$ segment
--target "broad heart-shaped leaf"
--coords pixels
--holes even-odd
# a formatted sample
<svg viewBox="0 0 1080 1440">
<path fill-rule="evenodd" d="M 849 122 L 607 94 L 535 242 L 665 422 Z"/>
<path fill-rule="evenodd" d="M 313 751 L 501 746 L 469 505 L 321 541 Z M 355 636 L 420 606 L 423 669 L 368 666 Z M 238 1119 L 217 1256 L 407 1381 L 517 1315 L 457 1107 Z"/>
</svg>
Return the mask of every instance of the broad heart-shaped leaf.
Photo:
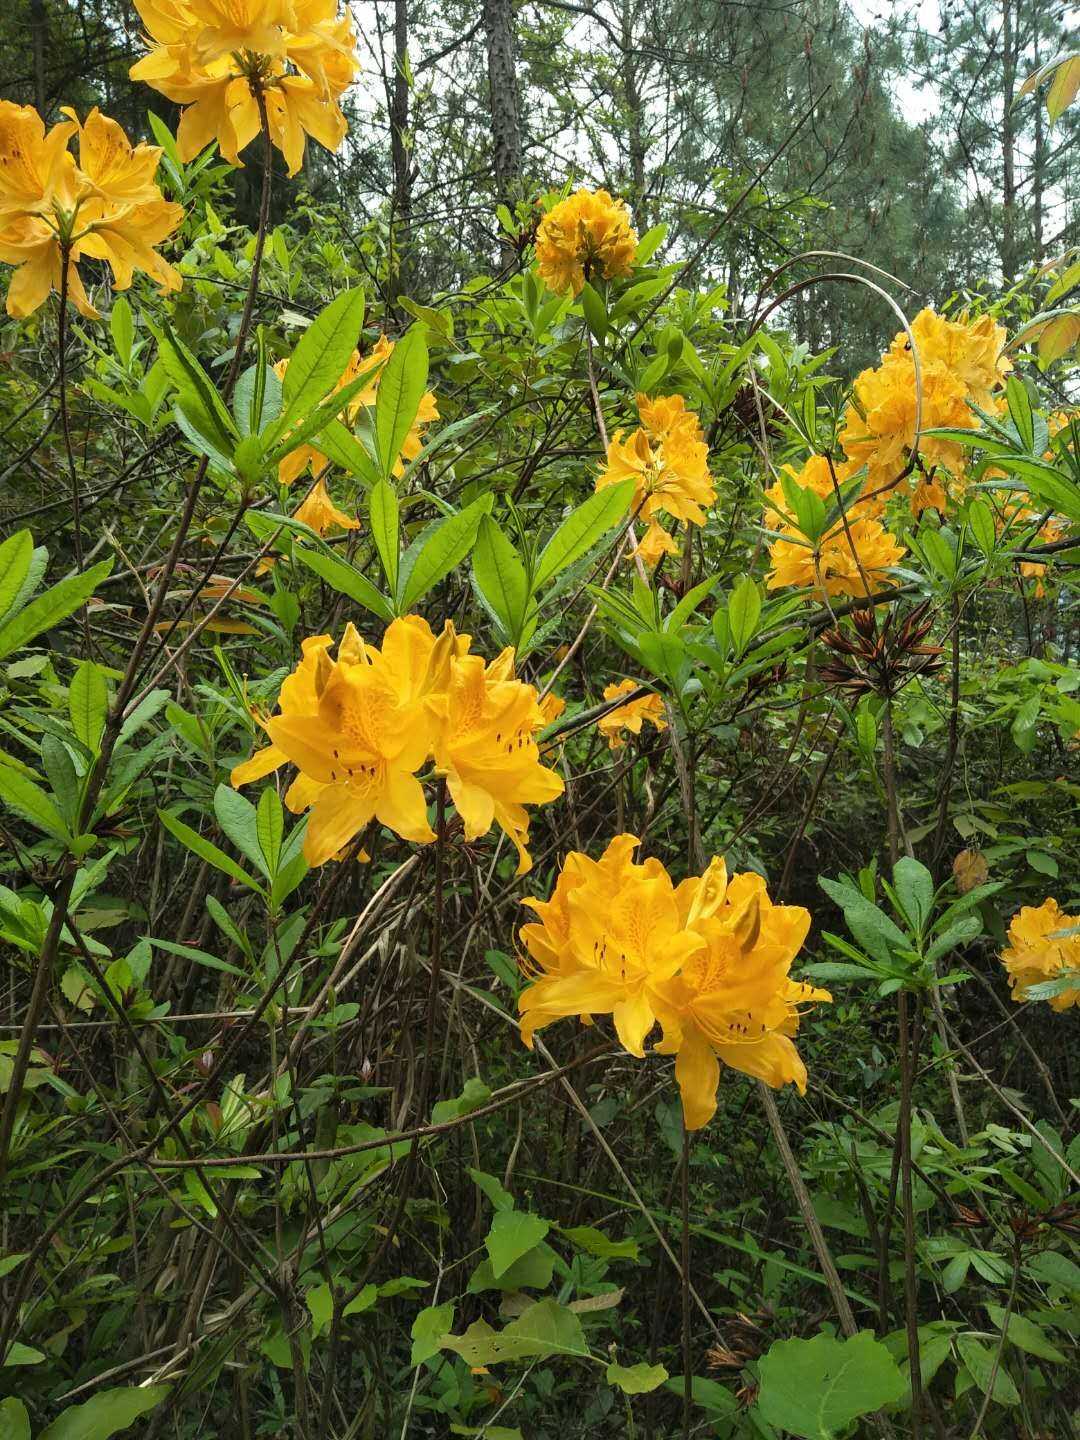
<svg viewBox="0 0 1080 1440">
<path fill-rule="evenodd" d="M 12 535 L 0 545 L 0 619 L 7 614 L 20 591 L 29 570 L 34 547 L 30 530 L 24 529 Z"/>
<path fill-rule="evenodd" d="M 650 1393 L 664 1383 L 668 1378 L 668 1373 L 665 1367 L 659 1364 L 651 1365 L 643 1361 L 626 1368 L 614 1363 L 608 1365 L 605 1374 L 608 1383 L 617 1387 L 629 1395 Z"/>
<path fill-rule="evenodd" d="M 393 609 L 389 602 L 368 578 L 338 555 L 299 545 L 294 549 L 294 558 L 310 569 L 334 589 L 345 595 L 386 621 L 393 620 Z"/>
<path fill-rule="evenodd" d="M 488 1290 L 512 1291 L 526 1289 L 544 1290 L 551 1283 L 556 1258 L 553 1250 L 545 1243 L 527 1251 L 496 1278 L 490 1258 L 482 1261 L 469 1280 L 468 1293 L 477 1293 Z"/>
<path fill-rule="evenodd" d="M 427 385 L 428 367 L 428 353 L 423 324 L 414 324 L 402 339 L 398 341 L 379 378 L 375 411 L 375 431 L 379 458 L 384 476 L 388 477 L 392 472 L 406 438 L 414 422 Z"/>
<path fill-rule="evenodd" d="M 491 1260 L 493 1277 L 497 1280 L 519 1259 L 543 1240 L 550 1229 L 549 1222 L 527 1212 L 509 1210 L 496 1212 L 484 1244 Z"/>
<path fill-rule="evenodd" d="M 412 1344 L 410 1362 L 414 1366 L 433 1356 L 440 1348 L 448 1326 L 453 1323 L 455 1306 L 452 1301 L 440 1305 L 428 1307 L 420 1311 L 414 1319 L 411 1329 Z"/>
<path fill-rule="evenodd" d="M 351 290 L 342 293 L 323 309 L 303 334 L 289 360 L 282 383 L 282 411 L 279 423 L 281 430 L 313 409 L 329 392 L 344 372 L 357 346 L 364 316 L 364 298 L 362 290 Z"/>
<path fill-rule="evenodd" d="M 517 1319 L 498 1332 L 483 1320 L 476 1321 L 460 1336 L 449 1334 L 442 1337 L 440 1348 L 455 1351 L 471 1366 L 495 1364 L 529 1358 L 558 1356 L 588 1358 L 590 1353 L 577 1315 L 551 1298 L 530 1305 Z"/>
<path fill-rule="evenodd" d="M 529 587 L 525 568 L 515 547 L 490 515 L 482 515 L 472 558 L 474 578 L 484 600 L 499 621 L 511 642 L 515 644 L 522 628 L 529 597 Z"/>
<path fill-rule="evenodd" d="M 83 1404 L 67 1408 L 41 1434 L 38 1440 L 105 1440 L 130 1426 L 138 1418 L 156 1407 L 167 1395 L 171 1387 L 167 1385 L 144 1387 L 124 1387 L 102 1391 Z"/>
<path fill-rule="evenodd" d="M 808 1440 L 829 1440 L 853 1420 L 899 1400 L 907 1391 L 907 1381 L 887 1349 L 867 1330 L 845 1341 L 822 1333 L 809 1340 L 793 1339 L 774 1343 L 760 1363 L 759 1413 L 767 1422 Z"/>
<path fill-rule="evenodd" d="M 0 628 L 0 660 L 27 644 L 39 634 L 54 627 L 78 609 L 93 592 L 98 583 L 111 572 L 114 561 L 110 558 L 81 573 L 67 577 L 10 617 Z"/>
<path fill-rule="evenodd" d="M 406 613 L 436 584 L 452 571 L 468 554 L 474 543 L 481 517 L 489 511 L 494 500 L 490 492 L 481 496 L 462 511 L 444 518 L 425 530 L 409 548 L 402 559 L 399 581 L 400 588 L 399 613 Z"/>
<path fill-rule="evenodd" d="M 625 516 L 633 497 L 634 481 L 626 480 L 600 490 L 579 505 L 564 520 L 549 540 L 539 558 L 534 583 L 536 591 L 580 558 Z"/>
</svg>

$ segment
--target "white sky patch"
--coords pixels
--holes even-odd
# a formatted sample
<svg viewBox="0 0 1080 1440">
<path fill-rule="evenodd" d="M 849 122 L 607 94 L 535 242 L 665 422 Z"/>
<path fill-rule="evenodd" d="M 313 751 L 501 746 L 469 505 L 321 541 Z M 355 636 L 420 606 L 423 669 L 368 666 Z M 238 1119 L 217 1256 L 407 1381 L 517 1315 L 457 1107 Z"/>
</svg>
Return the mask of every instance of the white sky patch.
<svg viewBox="0 0 1080 1440">
<path fill-rule="evenodd" d="M 921 30 L 934 35 L 940 33 L 940 12 L 938 0 L 915 0 L 914 4 L 899 4 L 892 0 L 847 0 L 847 7 L 858 25 L 865 28 L 884 25 L 901 14 L 907 15 Z M 918 83 L 909 75 L 901 71 L 894 71 L 896 105 L 902 118 L 910 124 L 919 124 L 931 117 L 937 110 L 937 101 L 932 87 Z"/>
</svg>

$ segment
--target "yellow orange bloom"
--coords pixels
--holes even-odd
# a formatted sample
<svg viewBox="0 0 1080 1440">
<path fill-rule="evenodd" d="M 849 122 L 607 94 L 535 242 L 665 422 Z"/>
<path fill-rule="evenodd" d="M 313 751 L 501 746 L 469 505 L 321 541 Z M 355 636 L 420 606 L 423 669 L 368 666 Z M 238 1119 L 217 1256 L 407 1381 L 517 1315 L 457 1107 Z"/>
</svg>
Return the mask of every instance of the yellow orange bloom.
<svg viewBox="0 0 1080 1440">
<path fill-rule="evenodd" d="M 788 587 L 810 588 L 818 594 L 858 596 L 872 593 L 888 581 L 888 568 L 897 565 L 907 550 L 876 520 L 856 519 L 845 526 L 841 523 L 822 540 L 816 549 L 807 542 L 780 537 L 769 546 L 771 567 L 767 582 L 768 590 Z"/>
<path fill-rule="evenodd" d="M 801 489 L 810 491 L 823 501 L 827 510 L 837 505 L 837 486 L 842 490 L 859 468 L 850 462 L 832 462 L 824 455 L 812 454 L 797 471 L 793 465 L 783 465 L 783 471 L 790 480 Z M 764 514 L 764 525 L 773 530 L 796 531 L 795 518 L 791 512 L 782 482 L 778 481 L 765 491 L 766 506 Z M 866 488 L 865 481 L 858 494 L 848 497 L 845 512 L 849 520 L 856 518 L 876 518 L 884 510 L 885 498 L 881 496 L 861 497 Z"/>
<path fill-rule="evenodd" d="M 440 723 L 434 742 L 435 768 L 445 776 L 449 794 L 462 820 L 466 841 L 479 838 L 497 824 L 518 849 L 518 874 L 528 873 L 532 863 L 527 847 L 530 820 L 525 805 L 551 802 L 564 792 L 564 782 L 556 772 L 541 765 L 535 735 L 547 723 L 533 687 L 514 678 L 514 650 L 508 649 L 487 666 L 481 656 L 458 654 L 451 656 L 445 688 L 432 693 L 427 704 Z"/>
<path fill-rule="evenodd" d="M 1080 1004 L 1080 917 L 1064 913 L 1054 898 L 1047 898 L 1040 907 L 1021 907 L 1011 920 L 1008 933 L 1009 945 L 1002 953 L 1001 959 L 1006 968 L 1013 1001 L 1023 1002 L 1029 999 L 1029 987 L 1068 974 L 1076 973 L 1078 982 L 1048 1000 L 1053 1011 L 1061 1012 Z"/>
<path fill-rule="evenodd" d="M 531 982 L 519 997 L 521 1038 L 531 1048 L 536 1030 L 573 1014 L 585 1021 L 611 1013 L 620 1042 L 631 1055 L 643 1057 L 645 1042 L 657 1021 L 664 1031 L 656 1053 L 674 1054 L 686 1125 L 693 1130 L 707 1123 L 715 1111 L 720 1062 L 777 1086 L 792 1082 L 804 1092 L 807 1071 L 793 1044 L 802 1004 L 831 998 L 827 992 L 791 981 L 789 969 L 807 934 L 811 917 L 803 908 L 773 905 L 760 875 L 728 875 L 724 860 L 715 857 L 704 873 L 675 887 L 662 864 L 653 859 L 635 865 L 636 836 L 618 835 L 597 862 L 576 851 L 567 856 L 550 900 L 526 899 L 538 919 L 522 927 L 519 935 L 529 957 L 523 966 Z"/>
<path fill-rule="evenodd" d="M 565 700 L 552 692 L 550 692 L 538 701 L 539 710 L 545 726 L 550 725 L 562 715 L 566 708 Z"/>
<path fill-rule="evenodd" d="M 625 742 L 621 732 L 626 730 L 635 735 L 639 735 L 646 720 L 661 732 L 667 728 L 663 702 L 660 696 L 654 693 L 635 699 L 608 712 L 597 721 L 597 728 L 607 739 L 611 750 L 621 748 Z M 610 701 L 639 688 L 638 683 L 631 679 L 626 679 L 621 682 L 608 685 L 603 692 L 603 700 Z"/>
<path fill-rule="evenodd" d="M 347 9 L 340 17 L 336 0 L 135 0 L 147 32 L 148 53 L 130 69 L 131 78 L 144 81 L 183 107 L 177 140 L 181 159 L 190 160 L 215 139 L 227 161 L 239 165 L 239 154 L 261 130 L 258 97 L 264 99 L 271 142 L 284 154 L 290 176 L 301 168 L 308 135 L 331 151 L 338 149 L 348 128 L 338 102 L 358 71 L 355 37 Z"/>
<path fill-rule="evenodd" d="M 664 555 L 672 555 L 676 556 L 680 553 L 674 538 L 659 522 L 654 520 L 648 524 L 633 553 L 647 569 L 654 569 Z"/>
<path fill-rule="evenodd" d="M 631 272 L 637 245 L 637 236 L 630 223 L 629 213 L 623 201 L 613 199 L 605 189 L 596 192 L 581 189 L 556 205 L 540 221 L 536 241 L 536 258 L 539 276 L 555 294 L 579 294 L 587 278 L 625 276 Z"/>
<path fill-rule="evenodd" d="M 642 424 L 624 440 L 621 430 L 616 432 L 608 446 L 605 464 L 595 483 L 596 491 L 631 478 L 635 485 L 631 512 L 648 522 L 662 513 L 700 526 L 705 521 L 704 509 L 715 503 L 716 493 L 708 467 L 708 449 L 696 413 L 687 409 L 681 395 L 652 400 L 639 394 L 637 401 Z"/>
<path fill-rule="evenodd" d="M 978 428 L 980 421 L 969 405 L 994 413 L 1004 404 L 997 392 L 1012 366 L 1004 354 L 1005 331 L 987 315 L 974 322 L 946 320 L 928 307 L 915 318 L 911 327 L 921 366 L 921 428 Z M 864 370 L 855 381 L 840 440 L 854 466 L 867 465 L 869 491 L 894 485 L 908 465 L 915 432 L 916 404 L 915 367 L 907 334 L 899 331 L 878 367 Z M 955 477 L 962 476 L 966 460 L 964 449 L 952 441 L 921 435 L 919 449 L 926 470 L 941 466 Z M 944 489 L 910 485 L 916 510 L 945 502 Z"/>
<path fill-rule="evenodd" d="M 382 369 L 394 348 L 394 342 L 382 334 L 367 356 L 356 350 L 335 388 L 335 394 L 366 374 L 370 376 L 369 383 L 362 386 L 348 402 L 343 413 L 349 424 L 354 424 L 362 411 L 375 406 Z M 405 460 L 413 460 L 421 452 L 424 429 L 430 422 L 440 417 L 435 395 L 429 390 L 422 398 L 415 418 L 393 467 L 393 474 L 403 474 Z M 317 475 L 329 463 L 328 458 L 313 445 L 304 443 L 288 454 L 281 462 L 279 468 L 279 482 L 290 486 L 305 470 Z M 276 363 L 274 369 L 280 380 L 284 378 L 289 363 L 286 357 Z"/>
<path fill-rule="evenodd" d="M 662 863 L 652 858 L 639 865 L 630 858 L 640 841 L 630 834 L 614 838 L 598 863 L 575 851 L 568 857 L 551 901 L 525 900 L 541 917 L 541 923 L 522 927 L 521 938 L 542 974 L 520 996 L 522 1038 L 530 1048 L 535 1031 L 563 1017 L 611 1014 L 620 1040 L 626 1051 L 641 1058 L 645 1041 L 656 1021 L 651 998 L 652 985 L 675 974 L 701 942 L 697 936 L 682 929 L 674 886 Z"/>
<path fill-rule="evenodd" d="M 114 289 L 128 289 L 136 269 L 146 272 L 164 291 L 180 288 L 180 276 L 154 249 L 176 230 L 183 218 L 182 207 L 165 201 L 154 179 L 161 154 L 160 148 L 146 145 L 132 146 L 121 126 L 94 108 L 81 126 L 72 110 L 63 111 L 68 118 L 47 131 L 35 109 L 1 101 L 0 106 L 0 260 L 17 267 L 8 288 L 7 310 L 15 319 L 36 311 L 52 291 L 62 289 L 66 255 L 66 290 L 74 305 L 86 318 L 100 318 L 86 295 L 77 266 L 82 258 L 100 259 L 111 266 Z M 78 164 L 67 147 L 73 135 L 79 136 Z"/>
<path fill-rule="evenodd" d="M 326 488 L 325 480 L 320 478 L 315 483 L 306 497 L 293 513 L 293 518 L 307 525 L 321 537 L 334 528 L 351 530 L 359 528 L 359 521 L 336 507 Z"/>
<path fill-rule="evenodd" d="M 790 1037 L 797 1033 L 801 1004 L 832 999 L 828 992 L 789 980 L 790 966 L 808 934 L 811 916 L 803 907 L 775 905 L 768 897 L 764 878 L 751 872 L 728 877 L 723 860 L 714 860 L 705 875 L 684 881 L 676 893 L 682 919 L 700 937 L 701 945 L 673 978 L 653 986 L 653 1003 L 664 1032 L 656 1052 L 676 1055 L 675 1069 L 688 1130 L 705 1126 L 715 1113 L 720 1062 L 777 1088 L 791 1082 L 805 1094 L 807 1070 Z"/>
</svg>

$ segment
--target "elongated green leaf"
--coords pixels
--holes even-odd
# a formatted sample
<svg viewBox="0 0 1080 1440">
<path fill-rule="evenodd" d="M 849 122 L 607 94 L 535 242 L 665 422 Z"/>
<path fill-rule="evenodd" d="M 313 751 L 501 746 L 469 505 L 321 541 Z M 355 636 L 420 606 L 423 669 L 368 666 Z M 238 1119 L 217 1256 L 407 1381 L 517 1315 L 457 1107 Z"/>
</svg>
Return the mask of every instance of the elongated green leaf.
<svg viewBox="0 0 1080 1440">
<path fill-rule="evenodd" d="M 38 1440 L 105 1440 L 130 1426 L 137 1419 L 157 1406 L 170 1391 L 169 1385 L 125 1387 L 102 1391 L 83 1404 L 68 1407 L 41 1434 Z"/>
<path fill-rule="evenodd" d="M 77 610 L 93 592 L 98 583 L 111 572 L 114 561 L 110 558 L 99 563 L 82 573 L 65 578 L 8 619 L 0 628 L 0 660 L 27 644 L 39 634 L 54 627 Z"/>
<path fill-rule="evenodd" d="M 0 1440 L 31 1440 L 31 1431 L 28 1413 L 22 1401 L 14 1397 L 10 1397 L 0 1402 Z"/>
<path fill-rule="evenodd" d="M 379 378 L 375 411 L 375 431 L 380 462 L 384 476 L 391 474 L 416 415 L 427 384 L 428 354 L 423 324 L 414 324 L 396 345 Z"/>
<path fill-rule="evenodd" d="M 217 450 L 229 455 L 239 436 L 234 421 L 213 383 L 193 353 L 175 333 L 166 321 L 158 337 L 160 362 L 168 378 L 178 393 L 180 405 L 194 424 L 198 416 L 196 427 Z"/>
<path fill-rule="evenodd" d="M 338 556 L 298 545 L 294 552 L 294 558 L 318 575 L 334 589 L 350 598 L 386 621 L 393 619 L 393 608 L 384 596 L 360 571 Z"/>
<path fill-rule="evenodd" d="M 397 497 L 391 486 L 384 480 L 380 480 L 372 489 L 369 499 L 369 512 L 371 532 L 391 594 L 397 596 L 400 558 L 399 509 Z"/>
<path fill-rule="evenodd" d="M 220 783 L 214 794 L 214 811 L 219 824 L 224 832 L 236 847 L 259 869 L 269 876 L 266 862 L 259 837 L 256 807 L 244 796 L 229 786 Z"/>
<path fill-rule="evenodd" d="M 539 558 L 534 584 L 536 592 L 560 572 L 574 563 L 625 517 L 634 492 L 634 481 L 626 480 L 598 491 L 579 506 L 565 519 L 548 542 Z"/>
<path fill-rule="evenodd" d="M 80 663 L 73 676 L 69 687 L 68 698 L 69 713 L 74 734 L 94 755 L 98 753 L 101 736 L 104 729 L 108 704 L 108 689 L 104 671 L 93 661 L 85 660 Z"/>
<path fill-rule="evenodd" d="M 157 816 L 166 829 L 203 860 L 259 893 L 262 888 L 257 880 L 246 872 L 228 855 L 170 813 L 159 810 Z"/>
<path fill-rule="evenodd" d="M 741 657 L 757 631 L 762 606 L 761 595 L 753 576 L 745 575 L 732 591 L 728 606 L 728 618 L 732 643 L 737 659 Z"/>
<path fill-rule="evenodd" d="M 439 522 L 423 537 L 419 548 L 410 547 L 402 564 L 400 611 L 405 613 L 436 584 L 452 571 L 468 554 L 474 544 L 481 517 L 491 509 L 492 497 L 490 493 L 482 496 L 465 509 Z"/>
<path fill-rule="evenodd" d="M 357 346 L 364 316 L 364 296 L 361 290 L 350 290 L 342 293 L 324 308 L 304 333 L 290 358 L 282 384 L 282 411 L 279 424 L 284 428 L 309 412 L 327 395 L 343 374 Z"/>
<path fill-rule="evenodd" d="M 26 776 L 6 765 L 0 764 L 0 798 L 13 810 L 38 829 L 64 844 L 69 843 L 71 838 L 70 832 L 56 806 L 43 789 Z"/>
<path fill-rule="evenodd" d="M 206 968 L 212 969 L 243 978 L 243 972 L 235 966 L 202 949 L 155 937 L 145 937 L 147 943 L 153 947 L 192 961 Z"/>
<path fill-rule="evenodd" d="M 490 515 L 482 515 L 472 559 L 474 577 L 483 597 L 505 629 L 509 638 L 516 644 L 523 622 L 529 598 L 529 588 L 525 568 L 515 547 Z"/>
<path fill-rule="evenodd" d="M 1023 480 L 1031 494 L 1046 505 L 1072 520 L 1080 522 L 1080 486 L 1050 464 L 1041 460 L 1013 456 L 1003 457 L 997 462 L 1001 468 Z"/>
<path fill-rule="evenodd" d="M 319 447 L 330 460 L 358 479 L 369 489 L 377 483 L 380 478 L 378 467 L 362 443 L 358 440 L 341 420 L 334 419 L 320 432 Z"/>
<path fill-rule="evenodd" d="M 281 803 L 276 791 L 271 787 L 267 787 L 260 796 L 256 811 L 256 827 L 259 846 L 268 874 L 272 877 L 277 871 L 280 859 L 284 827 L 284 820 Z"/>
<path fill-rule="evenodd" d="M 30 530 L 24 529 L 12 535 L 0 545 L 0 620 L 8 613 L 20 591 L 29 571 L 34 547 Z"/>
</svg>

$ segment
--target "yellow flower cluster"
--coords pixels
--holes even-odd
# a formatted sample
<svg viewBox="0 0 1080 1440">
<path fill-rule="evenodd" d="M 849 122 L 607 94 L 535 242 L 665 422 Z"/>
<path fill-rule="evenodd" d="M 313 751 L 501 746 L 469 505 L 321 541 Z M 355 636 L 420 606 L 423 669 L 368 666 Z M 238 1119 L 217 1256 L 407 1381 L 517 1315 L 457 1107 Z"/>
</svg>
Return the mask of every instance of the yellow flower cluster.
<svg viewBox="0 0 1080 1440">
<path fill-rule="evenodd" d="M 697 526 L 705 523 L 704 509 L 715 503 L 716 493 L 708 467 L 708 450 L 696 411 L 689 410 L 682 395 L 651 398 L 639 393 L 636 398 L 641 425 L 624 440 L 622 431 L 617 431 L 608 446 L 606 461 L 596 481 L 596 491 L 631 478 L 635 486 L 631 512 L 648 523 L 637 549 L 645 564 L 655 564 L 663 553 L 675 553 L 675 542 L 657 519 L 662 513 Z"/>
<path fill-rule="evenodd" d="M 640 735 L 645 720 L 661 731 L 667 728 L 663 702 L 659 694 L 649 694 L 622 705 L 602 716 L 597 722 L 598 731 L 607 739 L 612 751 L 620 748 L 625 744 L 621 731 L 626 730 L 635 735 Z M 621 682 L 607 685 L 603 693 L 603 700 L 611 701 L 638 688 L 638 683 L 631 679 L 626 679 Z"/>
<path fill-rule="evenodd" d="M 520 874 L 532 867 L 528 851 L 529 816 L 525 806 L 555 800 L 564 790 L 562 778 L 540 764 L 535 734 L 546 722 L 533 687 L 514 678 L 514 652 L 509 648 L 491 663 L 469 653 L 470 637 L 457 634 L 449 621 L 437 639 L 423 618 L 413 615 L 391 622 L 378 649 L 365 643 L 350 622 L 336 650 L 329 634 L 304 640 L 302 661 L 281 686 L 278 713 L 261 721 L 272 742 L 231 772 L 235 787 L 260 779 L 289 761 L 300 771 L 286 793 L 285 802 L 294 813 L 312 810 L 303 846 L 308 863 L 316 867 L 335 857 L 374 819 L 408 841 L 425 844 L 435 840 L 418 771 L 431 759 L 459 814 L 467 842 L 479 838 L 497 823 L 518 849 Z"/>
<path fill-rule="evenodd" d="M 991 413 L 999 412 L 1004 402 L 997 393 L 1012 366 L 1004 354 L 1005 330 L 989 316 L 949 321 L 926 307 L 910 325 L 921 365 L 921 428 L 978 428 L 980 422 L 969 404 Z M 853 467 L 867 466 L 869 490 L 876 491 L 893 486 L 906 468 L 914 441 L 917 404 L 915 366 L 907 333 L 899 331 L 878 367 L 865 370 L 856 379 L 840 440 Z M 962 480 L 966 452 L 952 441 L 923 436 L 918 446 L 928 477 L 907 487 L 915 513 L 930 506 L 944 510 L 947 497 L 942 483 L 932 473 L 939 468 Z"/>
<path fill-rule="evenodd" d="M 17 267 L 7 290 L 7 313 L 18 319 L 35 311 L 53 291 L 62 289 L 66 264 L 66 291 L 81 314 L 88 318 L 100 318 L 86 295 L 77 266 L 83 258 L 108 262 L 116 290 L 129 287 L 135 270 L 145 271 L 166 291 L 180 288 L 181 278 L 153 249 L 175 231 L 183 219 L 183 208 L 164 199 L 155 179 L 161 151 L 152 145 L 132 146 L 121 126 L 94 108 L 81 126 L 73 111 L 47 131 L 34 108 L 0 100 L 0 260 Z M 78 163 L 68 147 L 72 136 L 78 136 Z"/>
<path fill-rule="evenodd" d="M 592 191 L 581 189 L 553 207 L 539 223 L 536 240 L 536 259 L 540 277 L 554 294 L 580 294 L 586 279 L 629 275 L 632 268 L 637 246 L 637 236 L 630 223 L 629 213 L 623 201 L 614 199 L 606 190 Z"/>
<path fill-rule="evenodd" d="M 845 514 L 823 535 L 816 548 L 800 535 L 780 482 L 766 490 L 765 524 L 780 534 L 770 545 L 771 570 L 766 584 L 769 590 L 797 585 L 829 596 L 866 594 L 878 588 L 886 578 L 888 568 L 897 564 L 906 551 L 875 517 L 883 507 L 882 497 L 863 493 L 847 500 Z M 784 467 L 794 484 L 819 496 L 828 510 L 838 505 L 836 490 L 853 477 L 858 467 L 852 462 L 831 465 L 826 456 L 812 455 L 798 473 L 791 466 Z"/>
<path fill-rule="evenodd" d="M 1076 972 L 1077 984 L 1050 998 L 1049 1003 L 1053 1010 L 1060 1012 L 1080 1004 L 1080 917 L 1064 913 L 1054 898 L 1047 898 L 1040 907 L 1023 907 L 1011 920 L 1008 933 L 1009 947 L 1002 954 L 1014 1002 L 1029 1000 L 1028 987 L 1054 979 L 1064 973 Z"/>
<path fill-rule="evenodd" d="M 347 129 L 339 101 L 358 70 L 354 30 L 348 13 L 338 16 L 338 0 L 136 0 L 136 7 L 146 28 L 150 52 L 130 69 L 131 78 L 144 81 L 183 108 L 177 138 L 181 159 L 191 160 L 215 139 L 225 159 L 239 165 L 239 154 L 261 130 L 260 101 L 265 105 L 268 131 L 273 143 L 284 155 L 290 176 L 302 166 L 307 135 L 333 152 L 340 146 Z"/>
<path fill-rule="evenodd" d="M 715 857 L 704 874 L 675 885 L 659 860 L 633 863 L 638 838 L 623 834 L 612 841 L 598 862 L 576 851 L 567 857 L 550 900 L 526 899 L 539 920 L 520 929 L 533 981 L 520 995 L 522 1039 L 531 1047 L 535 1031 L 563 1017 L 611 1015 L 620 1043 L 632 1056 L 643 1057 L 645 1042 L 658 1021 L 663 1031 L 656 1053 L 673 1054 L 687 1128 L 698 1129 L 715 1114 L 720 1062 L 777 1087 L 792 1081 L 804 1092 L 807 1073 L 791 1038 L 798 1030 L 801 1003 L 831 998 L 827 992 L 791 981 L 789 970 L 808 933 L 810 917 L 806 909 L 772 904 L 762 877 L 751 873 L 728 876 L 724 860 Z"/>
</svg>

